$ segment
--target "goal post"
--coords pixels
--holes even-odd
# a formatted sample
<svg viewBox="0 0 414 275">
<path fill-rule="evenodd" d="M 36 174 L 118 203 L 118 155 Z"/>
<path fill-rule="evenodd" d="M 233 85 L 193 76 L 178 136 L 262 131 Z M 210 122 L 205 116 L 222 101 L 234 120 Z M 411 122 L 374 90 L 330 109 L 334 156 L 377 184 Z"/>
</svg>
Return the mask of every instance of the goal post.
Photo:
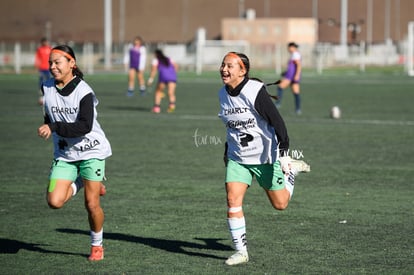
<svg viewBox="0 0 414 275">
<path fill-rule="evenodd" d="M 240 52 L 244 53 L 249 55 L 249 43 L 246 41 L 239 41 L 217 40 L 206 40 L 204 30 L 199 30 L 197 37 L 196 46 L 196 53 L 195 64 L 196 72 L 199 76 L 204 69 L 217 69 L 220 65 L 225 54 L 231 51 Z"/>
<path fill-rule="evenodd" d="M 414 51 L 414 21 L 412 21 L 408 23 L 408 29 L 407 48 L 406 63 L 407 71 L 409 76 L 414 76 Z"/>
<path fill-rule="evenodd" d="M 206 40 L 203 44 L 197 47 L 196 60 L 196 68 L 197 74 L 201 74 L 203 70 L 215 68 L 216 70 L 219 67 L 225 54 L 232 51 L 245 53 L 247 56 L 249 53 L 249 43 L 246 41 L 237 41 L 215 40 Z"/>
</svg>

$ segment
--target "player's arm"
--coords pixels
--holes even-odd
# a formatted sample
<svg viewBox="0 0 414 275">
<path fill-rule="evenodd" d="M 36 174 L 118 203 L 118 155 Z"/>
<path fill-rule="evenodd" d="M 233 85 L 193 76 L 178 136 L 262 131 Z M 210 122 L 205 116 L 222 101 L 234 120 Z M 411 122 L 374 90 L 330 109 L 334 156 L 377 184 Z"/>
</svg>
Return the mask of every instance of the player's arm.
<svg viewBox="0 0 414 275">
<path fill-rule="evenodd" d="M 151 86 L 157 73 L 158 67 L 158 61 L 154 59 L 152 63 L 152 65 L 150 75 L 147 82 L 147 85 Z"/>
<path fill-rule="evenodd" d="M 225 142 L 225 146 L 223 158 L 224 164 L 227 168 L 228 160 L 228 144 L 229 143 Z"/>
<path fill-rule="evenodd" d="M 40 64 L 40 61 L 39 52 L 37 49 L 35 56 L 35 60 L 34 64 L 36 68 L 39 68 Z"/>
<path fill-rule="evenodd" d="M 48 123 L 47 125 L 50 127 L 51 131 L 56 133 L 61 136 L 70 138 L 83 136 L 91 131 L 93 123 L 94 112 L 93 99 L 93 95 L 94 94 L 90 93 L 84 96 L 80 102 L 79 114 L 77 121 L 72 123 L 60 122 Z"/>
<path fill-rule="evenodd" d="M 263 86 L 259 92 L 255 102 L 255 108 L 262 117 L 275 129 L 275 133 L 277 137 L 279 144 L 279 150 L 281 156 L 287 155 L 289 147 L 289 139 L 286 127 L 284 121 L 281 116 L 276 107 L 271 100 L 264 86 Z"/>
<path fill-rule="evenodd" d="M 170 61 L 174 68 L 176 72 L 178 72 L 179 66 L 178 65 L 174 60 L 170 59 Z"/>
</svg>

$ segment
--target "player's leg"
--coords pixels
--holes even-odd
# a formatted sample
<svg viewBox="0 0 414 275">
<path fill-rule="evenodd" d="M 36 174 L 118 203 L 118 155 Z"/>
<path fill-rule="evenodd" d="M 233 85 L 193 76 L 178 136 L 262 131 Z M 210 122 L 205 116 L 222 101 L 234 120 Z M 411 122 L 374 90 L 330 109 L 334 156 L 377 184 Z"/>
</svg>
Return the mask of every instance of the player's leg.
<svg viewBox="0 0 414 275">
<path fill-rule="evenodd" d="M 273 164 L 267 164 L 259 165 L 253 171 L 259 184 L 263 187 L 268 197 L 270 202 L 275 209 L 279 210 L 283 210 L 287 207 L 291 197 L 293 193 L 294 185 L 294 174 L 289 174 L 287 175 L 283 172 L 279 161 L 277 161 Z"/>
<path fill-rule="evenodd" d="M 136 70 L 133 68 L 129 68 L 128 75 L 128 90 L 127 94 L 128 96 L 132 96 L 134 92 L 135 86 L 135 80 Z"/>
<path fill-rule="evenodd" d="M 39 70 L 39 86 L 40 90 L 42 87 L 42 83 L 46 81 L 50 78 L 50 74 L 49 70 Z"/>
<path fill-rule="evenodd" d="M 73 194 L 77 194 L 74 186 L 74 182 L 77 176 L 77 166 L 73 163 L 69 163 L 59 160 L 53 160 L 53 161 L 49 178 L 49 184 L 47 190 L 47 199 L 48 205 L 52 208 L 56 209 L 60 208 L 71 198 Z"/>
<path fill-rule="evenodd" d="M 146 89 L 144 75 L 143 69 L 142 71 L 141 69 L 137 71 L 137 76 L 140 87 L 140 93 L 142 96 L 145 95 Z"/>
<path fill-rule="evenodd" d="M 47 192 L 47 201 L 50 208 L 57 209 L 61 208 L 72 196 L 73 192 L 73 190 L 71 186 L 72 182 L 72 180 L 60 179 L 50 179 L 50 180 Z"/>
<path fill-rule="evenodd" d="M 244 197 L 248 187 L 252 180 L 252 176 L 249 170 L 236 162 L 229 160 L 226 171 L 226 184 L 227 204 L 228 208 L 227 213 L 227 221 L 233 243 L 236 253 L 229 257 L 225 262 L 228 265 L 235 265 L 248 262 L 246 231 L 246 224 L 242 207 Z"/>
<path fill-rule="evenodd" d="M 176 83 L 174 82 L 168 82 L 167 87 L 168 85 L 168 92 L 169 102 L 169 106 L 167 112 L 169 112 L 170 113 L 175 111 L 176 105 L 176 97 L 175 93 L 176 87 Z"/>
<path fill-rule="evenodd" d="M 80 174 L 84 180 L 85 196 L 85 207 L 88 213 L 88 219 L 90 227 L 91 245 L 91 253 L 88 259 L 92 261 L 102 260 L 104 256 L 103 249 L 103 233 L 104 213 L 100 203 L 100 197 L 102 185 L 102 181 L 105 175 L 105 160 L 92 159 L 88 160 L 82 161 L 80 168 Z"/>
<path fill-rule="evenodd" d="M 152 112 L 156 113 L 160 113 L 161 111 L 161 102 L 163 97 L 165 96 L 164 91 L 166 85 L 164 84 L 166 83 L 158 82 L 154 97 L 154 105 L 152 111 Z"/>
<path fill-rule="evenodd" d="M 91 245 L 91 254 L 88 259 L 93 261 L 97 260 L 103 260 L 103 233 L 104 213 L 102 208 L 100 204 L 100 200 L 101 182 L 97 181 L 93 181 L 84 179 L 85 193 L 85 206 L 88 213 L 88 219 L 90 227 Z"/>
<path fill-rule="evenodd" d="M 300 86 L 299 82 L 295 82 L 291 84 L 292 94 L 293 92 L 295 103 L 295 110 L 296 114 L 300 115 L 301 113 L 301 103 L 300 90 Z"/>
<path fill-rule="evenodd" d="M 283 96 L 283 90 L 290 86 L 291 81 L 287 78 L 282 78 L 282 79 L 278 85 L 277 86 L 277 95 L 278 99 L 276 103 L 276 106 L 279 107 L 281 106 L 281 104 Z"/>
<path fill-rule="evenodd" d="M 283 210 L 287 208 L 290 198 L 290 194 L 287 189 L 284 189 L 280 190 L 265 190 L 270 202 L 275 209 L 279 210 Z"/>
</svg>

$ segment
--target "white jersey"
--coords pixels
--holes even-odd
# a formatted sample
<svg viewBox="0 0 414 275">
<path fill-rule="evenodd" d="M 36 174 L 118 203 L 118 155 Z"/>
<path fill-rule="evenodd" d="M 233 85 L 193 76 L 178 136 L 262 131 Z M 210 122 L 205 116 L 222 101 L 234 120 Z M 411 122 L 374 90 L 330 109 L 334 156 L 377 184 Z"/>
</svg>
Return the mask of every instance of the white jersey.
<svg viewBox="0 0 414 275">
<path fill-rule="evenodd" d="M 295 61 L 299 61 L 301 60 L 301 56 L 300 52 L 296 51 L 295 51 L 291 54 L 290 59 L 290 60 Z"/>
<path fill-rule="evenodd" d="M 85 81 L 81 80 L 74 90 L 67 96 L 63 96 L 59 94 L 54 84 L 54 80 L 52 79 L 43 86 L 44 92 L 44 102 L 45 112 L 49 117 L 52 123 L 59 122 L 72 123 L 76 121 L 78 116 L 80 103 L 83 97 L 92 92 L 94 105 L 94 116 L 92 130 L 84 136 L 71 138 L 59 136 L 55 131 L 52 134 L 54 146 L 54 158 L 65 161 L 71 162 L 90 159 L 94 158 L 99 159 L 104 159 L 108 157 L 112 154 L 110 144 L 97 120 L 97 113 L 96 108 L 98 101 L 92 89 Z"/>
<path fill-rule="evenodd" d="M 258 113 L 254 106 L 259 90 L 263 87 L 263 83 L 253 80 L 249 80 L 242 89 L 238 96 L 233 96 L 229 95 L 224 86 L 219 92 L 219 96 L 221 108 L 219 116 L 227 127 L 227 139 L 228 147 L 227 154 L 228 158 L 243 164 L 257 164 L 274 163 L 277 158 L 277 145 L 278 143 L 274 128 Z"/>
</svg>

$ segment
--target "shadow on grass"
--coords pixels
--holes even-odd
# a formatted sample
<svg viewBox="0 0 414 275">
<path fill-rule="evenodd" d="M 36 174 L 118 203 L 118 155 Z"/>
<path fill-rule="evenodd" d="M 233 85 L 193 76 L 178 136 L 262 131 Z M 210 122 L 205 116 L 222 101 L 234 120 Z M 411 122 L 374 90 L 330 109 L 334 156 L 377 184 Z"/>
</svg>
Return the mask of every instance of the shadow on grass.
<svg viewBox="0 0 414 275">
<path fill-rule="evenodd" d="M 35 251 L 33 252 L 48 253 L 56 254 L 71 255 L 82 256 L 86 257 L 89 255 L 84 254 L 59 251 L 45 249 L 38 246 L 44 246 L 46 245 L 32 243 L 22 242 L 17 240 L 0 238 L 0 254 L 15 254 L 19 252 L 20 250 Z"/>
<path fill-rule="evenodd" d="M 143 237 L 135 236 L 127 234 L 117 233 L 112 233 L 104 232 L 104 239 L 123 241 L 142 244 L 169 252 L 174 253 L 178 253 L 187 255 L 192 256 L 204 257 L 218 259 L 227 259 L 216 255 L 205 253 L 188 251 L 185 249 L 215 250 L 220 251 L 230 251 L 233 249 L 229 246 L 218 243 L 222 239 L 212 238 L 195 238 L 195 240 L 202 241 L 202 244 L 195 242 L 162 239 Z M 89 231 L 80 230 L 74 229 L 55 229 L 59 232 L 73 234 L 82 234 L 89 235 Z"/>
</svg>

